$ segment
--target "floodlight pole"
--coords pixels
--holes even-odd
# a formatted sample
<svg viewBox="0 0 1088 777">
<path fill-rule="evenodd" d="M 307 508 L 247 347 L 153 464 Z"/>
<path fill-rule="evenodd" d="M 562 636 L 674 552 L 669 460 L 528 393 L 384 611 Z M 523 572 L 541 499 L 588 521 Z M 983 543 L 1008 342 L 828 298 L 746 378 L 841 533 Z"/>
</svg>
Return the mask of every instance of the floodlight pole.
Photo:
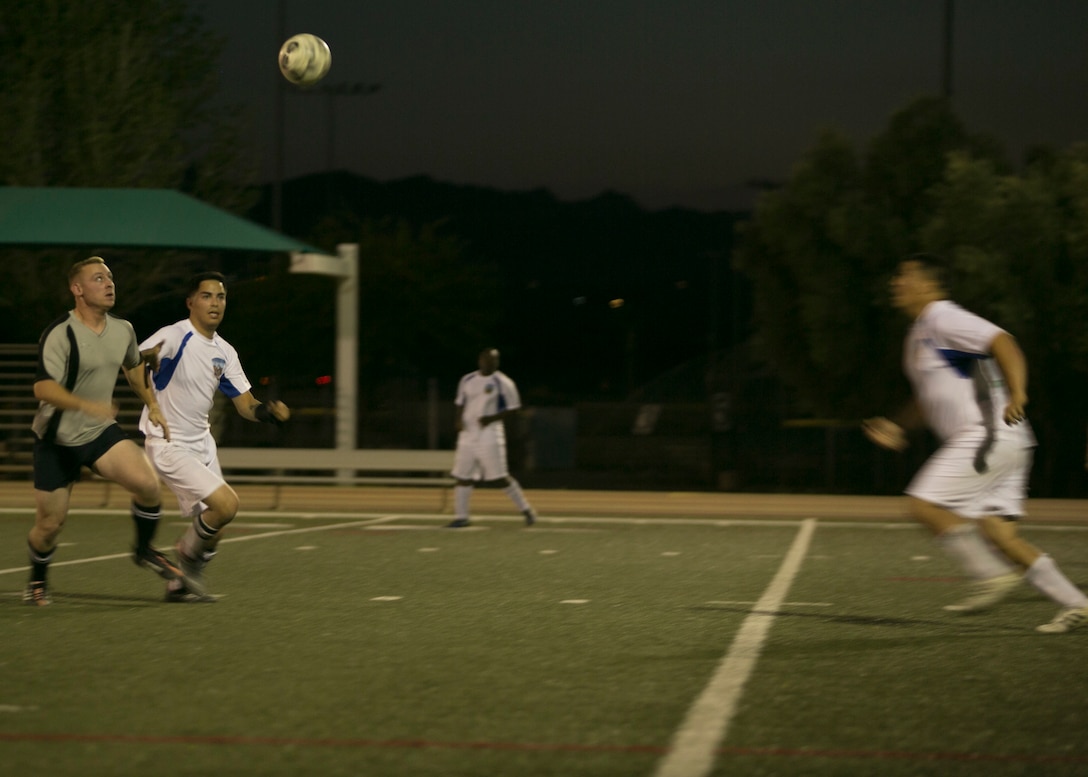
<svg viewBox="0 0 1088 777">
<path fill-rule="evenodd" d="M 335 399 L 335 448 L 341 450 L 355 450 L 357 441 L 357 379 L 359 276 L 359 244 L 338 244 L 336 256 L 296 252 L 291 253 L 290 272 L 319 274 L 337 278 L 335 375 L 333 380 Z M 340 470 L 340 476 L 351 477 L 352 470 Z"/>
<path fill-rule="evenodd" d="M 273 153 L 274 165 L 271 202 L 271 220 L 273 229 L 278 232 L 282 230 L 282 194 L 284 171 L 284 136 L 285 130 L 284 83 L 277 72 L 274 108 L 274 148 Z M 277 38 L 275 42 L 278 47 L 285 39 L 286 21 L 285 0 L 277 0 Z"/>
<path fill-rule="evenodd" d="M 945 0 L 944 7 L 943 34 L 942 86 L 942 97 L 947 101 L 951 101 L 953 86 L 953 46 L 954 24 L 954 0 Z"/>
</svg>

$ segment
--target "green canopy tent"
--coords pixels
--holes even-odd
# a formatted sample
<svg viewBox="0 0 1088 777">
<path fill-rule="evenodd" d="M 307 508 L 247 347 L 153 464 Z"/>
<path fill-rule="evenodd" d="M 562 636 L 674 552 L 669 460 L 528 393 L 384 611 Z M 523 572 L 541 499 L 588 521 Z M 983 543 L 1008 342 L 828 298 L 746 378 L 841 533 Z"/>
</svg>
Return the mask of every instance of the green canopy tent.
<svg viewBox="0 0 1088 777">
<path fill-rule="evenodd" d="M 337 278 L 336 405 L 337 409 L 336 448 L 355 448 L 358 311 L 358 245 L 350 244 L 339 245 L 335 256 L 172 190 L 151 189 L 41 188 L 0 187 L 0 245 L 43 246 L 127 247 L 285 252 L 291 254 L 290 272 L 323 274 Z"/>
<path fill-rule="evenodd" d="M 38 188 L 0 187 L 0 244 L 29 246 L 34 245 L 67 245 L 290 252 L 325 253 L 320 250 L 219 209 L 177 191 L 157 189 Z"/>
</svg>

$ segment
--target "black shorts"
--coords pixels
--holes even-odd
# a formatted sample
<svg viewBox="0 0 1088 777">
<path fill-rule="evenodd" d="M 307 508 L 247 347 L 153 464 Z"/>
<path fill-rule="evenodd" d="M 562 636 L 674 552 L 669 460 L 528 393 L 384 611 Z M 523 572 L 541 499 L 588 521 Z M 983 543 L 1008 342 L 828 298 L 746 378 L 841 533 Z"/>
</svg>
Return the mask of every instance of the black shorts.
<svg viewBox="0 0 1088 777">
<path fill-rule="evenodd" d="M 66 446 L 35 439 L 33 451 L 34 485 L 36 490 L 51 491 L 66 487 L 80 479 L 81 467 L 93 468 L 94 463 L 112 447 L 128 438 L 120 426 L 115 423 L 105 429 L 97 438 L 86 444 L 75 446 Z"/>
</svg>

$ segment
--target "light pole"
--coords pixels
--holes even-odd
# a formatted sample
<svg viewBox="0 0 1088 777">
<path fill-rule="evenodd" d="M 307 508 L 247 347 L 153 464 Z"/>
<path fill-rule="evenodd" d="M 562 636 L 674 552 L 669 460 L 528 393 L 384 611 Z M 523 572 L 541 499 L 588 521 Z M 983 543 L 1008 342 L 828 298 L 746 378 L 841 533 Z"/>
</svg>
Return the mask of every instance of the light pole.
<svg viewBox="0 0 1088 777">
<path fill-rule="evenodd" d="M 284 85 L 281 78 L 277 77 L 277 85 L 274 106 L 274 148 L 273 152 L 274 164 L 271 208 L 272 212 L 272 227 L 277 232 L 282 232 L 282 187 L 284 172 L 284 124 L 285 120 L 284 101 Z M 286 18 L 285 0 L 279 0 L 277 4 L 277 46 L 285 40 Z"/>
<path fill-rule="evenodd" d="M 943 44 L 942 96 L 946 101 L 950 101 L 952 96 L 953 42 L 954 0 L 945 0 L 944 9 Z"/>
<path fill-rule="evenodd" d="M 285 97 L 289 86 L 283 78 L 277 78 L 274 121 L 274 169 L 272 186 L 271 211 L 272 226 L 276 232 L 282 231 L 283 196 L 282 191 L 285 169 L 285 124 L 286 120 Z M 346 82 L 333 84 L 322 84 L 315 88 L 295 90 L 297 94 L 313 94 L 327 96 L 327 144 L 326 159 L 328 171 L 332 170 L 335 158 L 335 98 L 341 96 L 363 96 L 372 94 L 381 88 L 380 84 L 373 83 Z M 286 39 L 286 0 L 277 0 L 277 47 Z"/>
<path fill-rule="evenodd" d="M 335 116 L 336 98 L 344 96 L 364 96 L 372 94 L 380 90 L 381 85 L 376 83 L 343 82 L 320 86 L 314 91 L 326 97 L 327 125 L 327 150 L 326 169 L 328 173 L 334 169 L 335 161 L 335 129 L 336 125 Z"/>
<path fill-rule="evenodd" d="M 321 84 L 305 89 L 292 89 L 293 93 L 298 95 L 323 96 L 326 100 L 327 145 L 326 154 L 326 172 L 331 172 L 335 163 L 335 116 L 336 98 L 343 96 L 366 96 L 378 91 L 382 85 L 375 83 L 347 82 L 328 84 Z M 285 125 L 284 95 L 290 87 L 284 79 L 280 79 L 277 96 L 276 137 L 276 168 L 272 199 L 273 225 L 278 232 L 282 229 L 282 187 L 285 166 L 284 162 L 285 152 L 284 136 L 286 132 Z"/>
</svg>

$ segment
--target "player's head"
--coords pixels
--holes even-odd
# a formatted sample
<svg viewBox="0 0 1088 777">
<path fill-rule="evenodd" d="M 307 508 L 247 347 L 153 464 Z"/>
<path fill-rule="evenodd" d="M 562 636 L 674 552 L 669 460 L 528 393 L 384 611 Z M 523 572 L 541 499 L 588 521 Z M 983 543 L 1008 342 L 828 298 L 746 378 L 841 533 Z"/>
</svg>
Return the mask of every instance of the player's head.
<svg viewBox="0 0 1088 777">
<path fill-rule="evenodd" d="M 942 290 L 947 290 L 950 273 L 949 263 L 944 257 L 930 253 L 921 252 L 907 256 L 904 261 L 914 262 L 927 277 Z"/>
<path fill-rule="evenodd" d="M 480 352 L 478 359 L 478 366 L 481 373 L 485 375 L 490 375 L 498 369 L 500 361 L 500 354 L 498 348 L 486 348 Z"/>
<path fill-rule="evenodd" d="M 186 299 L 190 298 L 199 290 L 205 281 L 216 281 L 225 288 L 225 277 L 222 273 L 215 271 L 204 271 L 196 274 L 190 277 L 187 283 L 186 292 Z"/>
<path fill-rule="evenodd" d="M 69 283 L 75 282 L 82 274 L 85 268 L 95 265 L 105 266 L 105 260 L 99 256 L 91 256 L 91 257 L 75 262 L 71 267 L 68 273 L 68 277 Z"/>
<path fill-rule="evenodd" d="M 222 320 L 226 306 L 225 276 L 218 272 L 210 271 L 197 274 L 191 277 L 187 288 L 186 303 L 190 313 L 190 320 L 198 331 L 209 338 L 215 332 Z"/>
<path fill-rule="evenodd" d="M 916 253 L 905 257 L 899 264 L 897 270 L 890 283 L 893 306 L 915 316 L 931 301 L 947 298 L 948 263 L 942 257 L 927 253 Z"/>
<path fill-rule="evenodd" d="M 93 256 L 74 263 L 68 272 L 69 288 L 77 303 L 106 310 L 112 309 L 115 302 L 115 286 L 112 273 L 101 256 Z"/>
</svg>

